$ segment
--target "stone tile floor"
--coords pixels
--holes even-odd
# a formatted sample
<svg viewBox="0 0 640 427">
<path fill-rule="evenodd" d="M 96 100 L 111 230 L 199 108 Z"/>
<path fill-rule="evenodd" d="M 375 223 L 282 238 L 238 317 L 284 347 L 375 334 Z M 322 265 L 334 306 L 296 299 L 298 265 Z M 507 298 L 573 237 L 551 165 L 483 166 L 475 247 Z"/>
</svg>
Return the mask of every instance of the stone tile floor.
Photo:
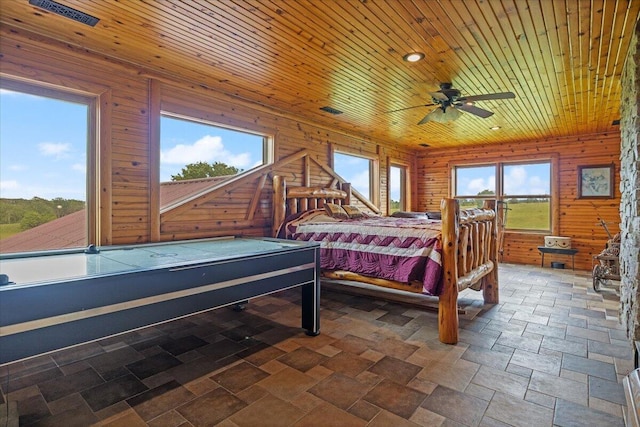
<svg viewBox="0 0 640 427">
<path fill-rule="evenodd" d="M 624 395 L 620 380 L 633 369 L 632 349 L 618 320 L 618 299 L 614 292 L 595 293 L 591 287 L 591 273 L 510 265 L 500 266 L 500 305 L 483 306 L 480 292 L 463 291 L 460 302 L 465 311 L 461 316 L 460 343 L 446 346 L 437 340 L 437 314 L 417 306 L 322 289 L 321 336 L 309 337 L 300 331 L 299 291 L 293 290 L 253 300 L 243 313 L 224 308 L 0 368 L 0 425 L 103 426 L 419 426 L 623 426 Z"/>
</svg>

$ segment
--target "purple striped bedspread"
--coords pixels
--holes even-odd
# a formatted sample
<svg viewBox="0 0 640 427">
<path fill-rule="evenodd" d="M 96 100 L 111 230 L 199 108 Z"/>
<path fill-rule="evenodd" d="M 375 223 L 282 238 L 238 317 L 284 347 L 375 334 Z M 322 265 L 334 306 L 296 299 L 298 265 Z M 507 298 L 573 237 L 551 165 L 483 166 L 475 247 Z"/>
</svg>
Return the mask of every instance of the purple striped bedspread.
<svg viewBox="0 0 640 427">
<path fill-rule="evenodd" d="M 356 219 L 339 220 L 326 216 L 323 209 L 307 212 L 285 223 L 283 230 L 287 239 L 321 242 L 321 268 L 328 270 L 344 270 L 368 276 L 406 283 L 417 281 L 422 283 L 422 293 L 430 295 L 439 295 L 442 275 L 441 222 L 424 218 L 369 217 Z"/>
</svg>

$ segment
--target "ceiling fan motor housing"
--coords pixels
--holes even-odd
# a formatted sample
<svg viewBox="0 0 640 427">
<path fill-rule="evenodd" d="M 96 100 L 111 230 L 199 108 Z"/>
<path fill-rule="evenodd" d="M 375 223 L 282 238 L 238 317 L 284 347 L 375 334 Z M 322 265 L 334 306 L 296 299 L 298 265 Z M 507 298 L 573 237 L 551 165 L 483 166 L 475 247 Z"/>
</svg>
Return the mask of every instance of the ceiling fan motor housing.
<svg viewBox="0 0 640 427">
<path fill-rule="evenodd" d="M 440 86 L 440 92 L 446 96 L 451 102 L 455 102 L 460 96 L 460 91 L 456 89 L 453 88 L 452 83 L 441 83 Z"/>
<path fill-rule="evenodd" d="M 462 96 L 459 90 L 454 88 L 450 82 L 440 83 L 440 90 L 429 94 L 432 96 L 433 105 L 437 105 L 438 108 L 426 115 L 418 124 L 423 124 L 431 121 L 435 121 L 443 123 L 457 119 L 460 115 L 460 110 L 474 115 L 481 118 L 487 118 L 493 115 L 493 112 L 478 107 L 474 105 L 476 101 L 507 99 L 512 99 L 516 97 L 514 93 L 510 92 L 494 93 L 466 96 Z"/>
</svg>

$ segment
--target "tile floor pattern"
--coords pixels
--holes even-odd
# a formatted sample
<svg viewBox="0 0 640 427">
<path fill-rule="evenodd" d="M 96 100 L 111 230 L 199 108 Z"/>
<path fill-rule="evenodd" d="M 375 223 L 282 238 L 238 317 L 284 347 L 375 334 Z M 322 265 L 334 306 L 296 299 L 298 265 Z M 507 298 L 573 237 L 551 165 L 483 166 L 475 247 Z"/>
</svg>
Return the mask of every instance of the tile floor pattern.
<svg viewBox="0 0 640 427">
<path fill-rule="evenodd" d="M 593 292 L 589 273 L 506 265 L 500 267 L 500 305 L 483 307 L 480 294 L 471 290 L 463 292 L 460 341 L 456 346 L 438 343 L 436 314 L 417 307 L 323 289 L 320 337 L 309 337 L 300 331 L 299 291 L 293 290 L 253 300 L 244 313 L 225 308 L 0 368 L 2 425 L 87 426 L 299 426 L 623 426 L 624 395 L 620 381 L 633 367 L 632 350 L 618 321 L 617 297 Z"/>
</svg>

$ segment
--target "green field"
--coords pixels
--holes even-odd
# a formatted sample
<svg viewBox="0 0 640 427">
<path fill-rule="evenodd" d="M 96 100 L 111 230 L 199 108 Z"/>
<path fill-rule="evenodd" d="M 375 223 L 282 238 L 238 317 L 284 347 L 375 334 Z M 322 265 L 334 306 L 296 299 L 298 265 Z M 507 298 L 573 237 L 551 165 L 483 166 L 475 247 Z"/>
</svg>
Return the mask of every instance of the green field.
<svg viewBox="0 0 640 427">
<path fill-rule="evenodd" d="M 22 231 L 19 223 L 14 223 L 10 224 L 0 224 L 0 240 L 9 237 Z"/>
<path fill-rule="evenodd" d="M 549 230 L 550 226 L 550 211 L 548 202 L 536 202 L 522 203 L 513 202 L 507 203 L 506 220 L 506 229 L 539 230 Z M 478 206 L 472 205 L 468 203 L 461 203 L 461 209 L 466 209 Z"/>
</svg>

